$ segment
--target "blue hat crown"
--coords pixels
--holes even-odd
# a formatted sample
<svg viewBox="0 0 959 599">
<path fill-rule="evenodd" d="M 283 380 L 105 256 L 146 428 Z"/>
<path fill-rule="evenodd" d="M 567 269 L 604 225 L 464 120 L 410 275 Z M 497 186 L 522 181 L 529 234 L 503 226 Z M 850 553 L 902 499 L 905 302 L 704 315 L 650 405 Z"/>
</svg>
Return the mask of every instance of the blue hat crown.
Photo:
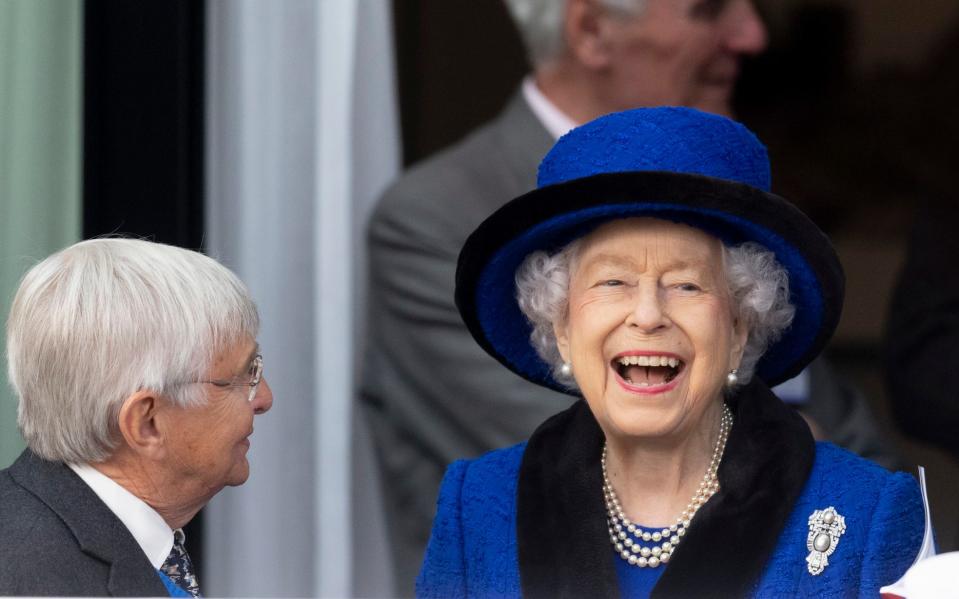
<svg viewBox="0 0 959 599">
<path fill-rule="evenodd" d="M 538 186 L 542 187 L 599 174 L 638 171 L 665 171 L 706 176 L 745 184 L 764 191 L 770 191 L 770 166 L 765 146 L 743 125 L 724 117 L 689 108 L 676 107 L 634 109 L 606 115 L 571 131 L 559 139 L 540 164 L 538 175 Z"/>
<path fill-rule="evenodd" d="M 730 119 L 692 109 L 670 107 L 633 110 L 607 115 L 571 131 L 557 142 L 539 166 L 538 188 L 508 202 L 483 222 L 466 242 L 458 263 L 456 300 L 464 320 L 478 342 L 504 365 L 529 380 L 560 391 L 569 391 L 552 376 L 551 366 L 543 361 L 529 342 L 531 326 L 516 302 L 515 273 L 523 260 L 534 251 L 555 251 L 611 219 L 653 217 L 694 226 L 730 245 L 753 241 L 772 251 L 789 274 L 789 290 L 796 313 L 791 326 L 767 350 L 757 365 L 757 375 L 771 386 L 794 376 L 820 352 L 840 320 L 844 285 L 842 267 L 828 239 L 799 209 L 770 192 L 770 167 L 765 147 L 748 129 Z"/>
</svg>

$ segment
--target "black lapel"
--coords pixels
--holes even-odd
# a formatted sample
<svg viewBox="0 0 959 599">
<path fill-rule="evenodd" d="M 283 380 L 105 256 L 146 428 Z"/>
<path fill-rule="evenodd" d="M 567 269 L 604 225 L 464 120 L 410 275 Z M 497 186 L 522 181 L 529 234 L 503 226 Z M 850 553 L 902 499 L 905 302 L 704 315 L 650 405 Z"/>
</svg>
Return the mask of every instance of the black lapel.
<svg viewBox="0 0 959 599">
<path fill-rule="evenodd" d="M 137 542 L 122 523 L 85 483 L 66 465 L 41 459 L 27 449 L 10 468 L 9 473 L 15 481 L 42 501 L 59 516 L 75 536 L 82 551 L 111 565 L 110 576 L 107 586 L 112 596 L 168 596 L 167 590 Z"/>
<path fill-rule="evenodd" d="M 745 595 L 757 581 L 768 558 L 774 549 L 786 521 L 810 473 L 815 455 L 815 444 L 807 426 L 798 414 L 775 397 L 765 384 L 758 380 L 743 388 L 731 403 L 736 417 L 718 473 L 721 489 L 697 514 L 673 560 L 652 593 L 651 597 L 733 597 Z"/>
<path fill-rule="evenodd" d="M 526 447 L 521 465 L 517 494 L 517 537 L 521 587 L 525 598 L 611 598 L 619 596 L 615 570 L 609 546 L 602 489 L 600 458 L 604 438 L 585 402 L 581 400 L 568 409 L 549 419 L 534 432 Z"/>
<path fill-rule="evenodd" d="M 804 421 L 770 392 L 766 385 L 756 379 L 729 402 L 736 416 L 718 474 L 721 490 L 697 514 L 682 543 L 652 593 L 652 597 L 734 597 L 744 595 L 756 583 L 812 467 L 815 445 Z M 524 597 L 618 597 L 617 580 L 606 528 L 599 461 L 603 436 L 584 401 L 545 422 L 530 439 L 521 466 L 518 491 L 517 532 L 521 582 Z"/>
</svg>

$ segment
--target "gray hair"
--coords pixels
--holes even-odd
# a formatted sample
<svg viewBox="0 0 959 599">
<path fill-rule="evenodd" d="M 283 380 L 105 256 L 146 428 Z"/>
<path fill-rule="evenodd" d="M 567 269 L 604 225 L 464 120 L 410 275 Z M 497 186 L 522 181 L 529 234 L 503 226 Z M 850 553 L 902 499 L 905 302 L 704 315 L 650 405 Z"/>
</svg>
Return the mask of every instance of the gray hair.
<svg viewBox="0 0 959 599">
<path fill-rule="evenodd" d="M 773 253 L 758 243 L 748 242 L 733 247 L 723 246 L 723 264 L 734 312 L 747 328 L 748 336 L 738 372 L 738 385 L 746 384 L 751 380 L 757 363 L 771 343 L 777 340 L 791 323 L 795 310 L 789 299 L 789 283 L 787 270 L 778 263 Z M 580 240 L 576 240 L 552 255 L 542 251 L 531 253 L 516 271 L 515 279 L 519 306 L 533 327 L 529 340 L 541 358 L 551 367 L 554 379 L 572 390 L 577 387 L 572 375 L 564 375 L 561 369 L 563 361 L 558 349 L 553 324 L 565 321 L 568 310 L 568 292 L 570 272 L 580 249 Z"/>
<path fill-rule="evenodd" d="M 568 0 L 504 0 L 523 40 L 530 61 L 535 68 L 558 57 L 566 47 L 564 36 L 564 17 Z M 644 9 L 646 0 L 600 0 L 600 4 L 609 9 L 612 13 L 627 16 L 636 16 Z"/>
<path fill-rule="evenodd" d="M 8 376 L 19 399 L 18 426 L 29 448 L 45 459 L 74 463 L 103 461 L 110 456 L 118 441 L 118 413 L 125 399 L 138 390 L 151 389 L 183 406 L 199 406 L 207 399 L 202 386 L 182 384 L 202 379 L 218 354 L 247 338 L 256 338 L 260 319 L 246 287 L 233 273 L 213 259 L 193 251 L 143 240 L 112 238 L 79 242 L 41 261 L 25 274 L 13 301 L 7 325 Z"/>
</svg>

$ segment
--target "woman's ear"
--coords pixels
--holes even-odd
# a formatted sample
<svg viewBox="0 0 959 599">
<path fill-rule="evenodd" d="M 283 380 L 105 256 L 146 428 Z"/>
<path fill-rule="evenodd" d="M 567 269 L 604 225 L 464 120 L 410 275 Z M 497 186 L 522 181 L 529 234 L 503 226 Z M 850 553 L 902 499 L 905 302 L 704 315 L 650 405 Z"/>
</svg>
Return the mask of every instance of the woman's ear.
<svg viewBox="0 0 959 599">
<path fill-rule="evenodd" d="M 570 362 L 569 338 L 568 331 L 568 324 L 565 318 L 563 322 L 553 322 L 553 329 L 556 340 L 557 348 L 564 362 Z"/>
<path fill-rule="evenodd" d="M 748 328 L 742 318 L 734 317 L 733 322 L 731 353 L 730 359 L 732 364 L 731 368 L 738 368 L 741 363 L 749 333 Z"/>
<path fill-rule="evenodd" d="M 118 429 L 127 447 L 136 454 L 154 458 L 162 457 L 165 447 L 161 428 L 158 424 L 158 416 L 160 409 L 160 401 L 159 396 L 156 392 L 148 390 L 140 390 L 129 396 L 124 402 L 120 409 L 118 421 Z"/>
</svg>

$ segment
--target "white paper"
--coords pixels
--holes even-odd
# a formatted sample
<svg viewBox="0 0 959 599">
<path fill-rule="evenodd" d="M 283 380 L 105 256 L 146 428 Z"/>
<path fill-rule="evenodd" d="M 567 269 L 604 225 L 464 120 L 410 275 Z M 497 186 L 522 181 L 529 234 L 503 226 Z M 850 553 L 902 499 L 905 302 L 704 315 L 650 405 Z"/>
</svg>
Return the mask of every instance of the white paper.
<svg viewBox="0 0 959 599">
<path fill-rule="evenodd" d="M 951 556 L 949 560 L 938 560 L 942 565 L 930 563 L 919 567 L 920 562 L 936 556 L 931 514 L 928 498 L 924 467 L 918 466 L 919 481 L 925 517 L 925 530 L 923 540 L 917 556 L 912 565 L 898 581 L 880 589 L 880 593 L 887 593 L 910 599 L 917 599 L 951 597 L 959 597 L 959 590 L 956 585 L 956 570 L 953 565 L 952 571 L 941 566 L 947 562 L 952 565 L 959 560 L 959 553 L 946 553 L 943 557 Z M 951 588 L 954 594 L 942 595 L 941 589 Z M 949 582 L 949 587 L 945 586 Z"/>
</svg>

